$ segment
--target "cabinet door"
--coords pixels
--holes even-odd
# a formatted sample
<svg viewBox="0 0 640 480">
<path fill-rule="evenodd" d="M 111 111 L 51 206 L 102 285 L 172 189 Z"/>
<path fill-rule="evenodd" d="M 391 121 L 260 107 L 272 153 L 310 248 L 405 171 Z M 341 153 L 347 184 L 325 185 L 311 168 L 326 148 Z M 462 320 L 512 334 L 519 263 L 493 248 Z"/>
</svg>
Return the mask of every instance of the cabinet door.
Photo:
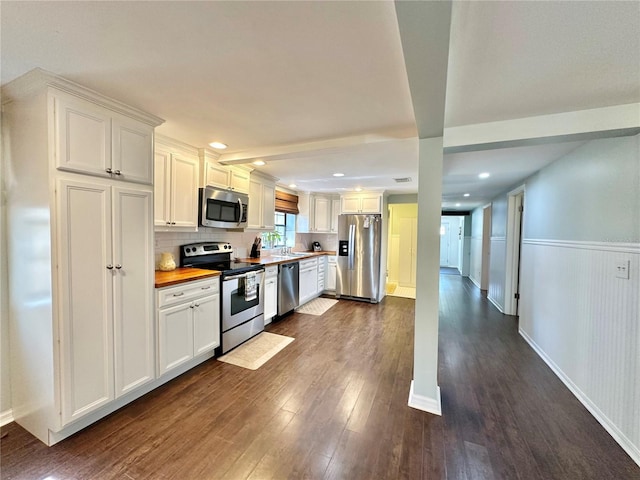
<svg viewBox="0 0 640 480">
<path fill-rule="evenodd" d="M 249 186 L 249 202 L 247 218 L 247 228 L 254 229 L 260 229 L 265 227 L 262 223 L 263 218 L 262 213 L 262 183 L 251 179 Z"/>
<path fill-rule="evenodd" d="M 198 202 L 198 159 L 187 155 L 177 154 L 171 154 L 171 225 L 178 227 L 197 227 Z"/>
<path fill-rule="evenodd" d="M 363 195 L 361 198 L 361 213 L 381 213 L 381 195 Z"/>
<path fill-rule="evenodd" d="M 170 203 L 171 199 L 170 190 L 171 168 L 171 156 L 170 152 L 156 148 L 154 155 L 154 226 L 165 226 L 170 225 Z"/>
<path fill-rule="evenodd" d="M 331 208 L 330 229 L 331 233 L 337 233 L 338 229 L 338 220 L 341 213 L 340 206 L 340 199 L 333 199 L 331 202 Z"/>
<path fill-rule="evenodd" d="M 145 184 L 151 184 L 153 180 L 153 127 L 121 115 L 113 114 L 112 121 L 112 169 L 114 173 L 113 178 Z"/>
<path fill-rule="evenodd" d="M 114 278 L 114 340 L 115 395 L 118 397 L 155 378 L 154 319 L 153 294 L 154 290 L 154 275 L 152 209 L 152 192 L 148 190 L 137 190 L 113 187 L 113 244 Z"/>
<path fill-rule="evenodd" d="M 272 230 L 275 228 L 275 186 L 268 184 L 263 184 L 262 187 L 262 223 L 265 229 Z"/>
<path fill-rule="evenodd" d="M 158 326 L 159 374 L 161 375 L 182 364 L 193 358 L 193 309 L 191 303 L 185 303 L 159 310 L 158 315 Z"/>
<path fill-rule="evenodd" d="M 336 287 L 336 276 L 337 272 L 336 271 L 337 265 L 333 262 L 328 262 L 327 270 L 326 275 L 326 290 L 331 291 L 335 291 Z"/>
<path fill-rule="evenodd" d="M 265 322 L 270 323 L 271 319 L 276 316 L 277 312 L 277 277 L 272 277 L 265 280 L 264 312 Z"/>
<path fill-rule="evenodd" d="M 108 110 L 78 98 L 60 93 L 54 96 L 55 140 L 55 154 L 57 169 L 66 170 L 106 177 L 112 176 L 107 171 L 111 166 L 111 116 Z"/>
<path fill-rule="evenodd" d="M 204 171 L 205 179 L 204 185 L 210 185 L 225 189 L 230 187 L 230 172 L 229 168 L 210 161 L 206 161 Z"/>
<path fill-rule="evenodd" d="M 230 182 L 229 184 L 232 189 L 244 193 L 249 193 L 250 189 L 250 176 L 249 172 L 231 167 L 230 170 Z"/>
<path fill-rule="evenodd" d="M 220 298 L 219 293 L 199 299 L 193 301 L 193 322 L 194 344 L 194 356 L 212 350 L 220 345 Z"/>
<path fill-rule="evenodd" d="M 319 232 L 329 232 L 330 228 L 330 202 L 328 198 L 320 197 L 316 197 L 314 203 L 314 231 Z"/>
<path fill-rule="evenodd" d="M 361 208 L 360 198 L 356 196 L 342 196 L 341 211 L 344 213 L 359 213 Z"/>
<path fill-rule="evenodd" d="M 60 368 L 62 424 L 65 425 L 103 406 L 114 398 L 113 348 L 113 325 L 112 318 L 114 269 L 108 269 L 112 265 L 111 189 L 107 186 L 60 180 L 58 184 L 59 280 L 58 292 L 61 306 L 60 327 Z"/>
</svg>

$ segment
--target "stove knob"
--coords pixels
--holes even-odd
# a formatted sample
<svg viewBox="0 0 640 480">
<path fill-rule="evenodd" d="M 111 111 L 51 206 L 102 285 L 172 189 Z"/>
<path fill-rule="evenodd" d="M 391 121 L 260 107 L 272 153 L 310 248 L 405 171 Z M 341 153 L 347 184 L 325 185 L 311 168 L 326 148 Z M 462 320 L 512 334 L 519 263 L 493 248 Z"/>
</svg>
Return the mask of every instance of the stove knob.
<svg viewBox="0 0 640 480">
<path fill-rule="evenodd" d="M 186 252 L 188 253 L 192 250 L 190 248 L 186 248 Z"/>
</svg>

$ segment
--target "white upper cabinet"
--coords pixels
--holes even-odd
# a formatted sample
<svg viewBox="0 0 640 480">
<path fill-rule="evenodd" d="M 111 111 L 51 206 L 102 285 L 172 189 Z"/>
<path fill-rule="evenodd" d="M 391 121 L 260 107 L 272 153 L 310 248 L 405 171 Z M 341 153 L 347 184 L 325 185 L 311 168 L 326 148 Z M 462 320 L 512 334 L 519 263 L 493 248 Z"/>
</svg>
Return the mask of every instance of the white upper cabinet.
<svg viewBox="0 0 640 480">
<path fill-rule="evenodd" d="M 340 198 L 334 198 L 331 202 L 331 208 L 330 229 L 331 233 L 338 233 L 338 222 L 339 218 L 338 218 L 341 213 L 341 202 Z"/>
<path fill-rule="evenodd" d="M 330 199 L 326 197 L 318 196 L 314 196 L 313 203 L 313 224 L 314 222 L 313 231 L 315 232 L 326 233 L 330 231 L 331 222 L 330 215 L 331 214 Z"/>
<path fill-rule="evenodd" d="M 248 217 L 247 228 L 252 229 L 256 229 L 273 230 L 275 226 L 274 224 L 275 216 L 275 183 L 259 176 L 252 174 L 250 179 L 249 194 Z"/>
<path fill-rule="evenodd" d="M 342 196 L 341 211 L 343 213 L 381 213 L 382 205 L 382 194 L 376 193 L 363 193 L 361 194 L 351 194 Z"/>
<path fill-rule="evenodd" d="M 58 169 L 139 183 L 151 184 L 153 180 L 152 169 L 153 135 L 153 127 L 77 97 L 61 92 L 54 92 L 53 97 L 55 142 L 54 155 Z"/>
<path fill-rule="evenodd" d="M 250 170 L 239 166 L 228 166 L 219 164 L 217 160 L 220 156 L 215 152 L 205 148 L 199 149 L 201 184 L 202 187 L 209 185 L 223 189 L 227 189 L 242 193 L 249 193 L 250 189 Z"/>
<path fill-rule="evenodd" d="M 198 197 L 199 161 L 196 149 L 185 144 L 163 137 L 157 137 L 155 146 L 154 159 L 154 203 L 155 207 L 154 222 L 157 231 L 197 231 L 198 223 Z"/>
</svg>

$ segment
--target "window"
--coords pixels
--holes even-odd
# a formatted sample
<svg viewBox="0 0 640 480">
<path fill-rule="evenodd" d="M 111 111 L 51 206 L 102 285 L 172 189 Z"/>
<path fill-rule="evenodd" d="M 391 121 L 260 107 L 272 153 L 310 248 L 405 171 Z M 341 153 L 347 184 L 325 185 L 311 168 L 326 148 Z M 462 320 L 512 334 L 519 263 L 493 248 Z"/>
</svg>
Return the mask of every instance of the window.
<svg viewBox="0 0 640 480">
<path fill-rule="evenodd" d="M 274 230 L 279 236 L 279 238 L 275 237 L 268 232 L 262 234 L 263 244 L 272 248 L 291 247 L 295 247 L 295 229 L 296 215 L 279 212 L 276 211 L 274 221 Z"/>
</svg>

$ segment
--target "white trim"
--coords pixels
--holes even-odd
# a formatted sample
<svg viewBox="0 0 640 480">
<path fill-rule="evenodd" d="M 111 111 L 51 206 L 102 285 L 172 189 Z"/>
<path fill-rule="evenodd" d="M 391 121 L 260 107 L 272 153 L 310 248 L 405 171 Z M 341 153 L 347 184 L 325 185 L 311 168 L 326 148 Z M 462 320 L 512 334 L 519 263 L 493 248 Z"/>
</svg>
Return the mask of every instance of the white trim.
<svg viewBox="0 0 640 480">
<path fill-rule="evenodd" d="M 481 290 L 481 286 L 480 283 L 472 276 L 470 274 L 468 278 L 472 281 L 472 283 L 476 286 Z"/>
<path fill-rule="evenodd" d="M 506 242 L 506 236 L 491 236 L 490 239 L 491 241 L 500 242 Z"/>
<path fill-rule="evenodd" d="M 640 466 L 640 451 L 624 433 L 619 430 L 616 426 L 571 380 L 546 354 L 524 330 L 519 329 L 519 333 L 522 337 L 549 367 L 575 396 L 595 418 L 634 461 Z"/>
<path fill-rule="evenodd" d="M 555 240 L 523 238 L 522 243 L 525 244 L 571 248 L 604 251 L 631 253 L 640 254 L 640 243 L 612 242 L 580 241 Z"/>
<path fill-rule="evenodd" d="M 505 313 L 502 306 L 498 303 L 499 302 L 491 297 L 492 296 L 487 295 L 487 299 L 503 314 Z"/>
<path fill-rule="evenodd" d="M 13 409 L 9 409 L 2 412 L 0 412 L 0 426 L 4 426 L 14 421 L 12 410 Z"/>
<path fill-rule="evenodd" d="M 414 391 L 414 382 L 412 379 L 411 383 L 408 402 L 408 406 L 429 413 L 441 416 L 442 415 L 441 402 L 440 387 L 436 386 L 437 392 L 436 390 L 437 397 L 435 399 L 416 394 Z"/>
</svg>

